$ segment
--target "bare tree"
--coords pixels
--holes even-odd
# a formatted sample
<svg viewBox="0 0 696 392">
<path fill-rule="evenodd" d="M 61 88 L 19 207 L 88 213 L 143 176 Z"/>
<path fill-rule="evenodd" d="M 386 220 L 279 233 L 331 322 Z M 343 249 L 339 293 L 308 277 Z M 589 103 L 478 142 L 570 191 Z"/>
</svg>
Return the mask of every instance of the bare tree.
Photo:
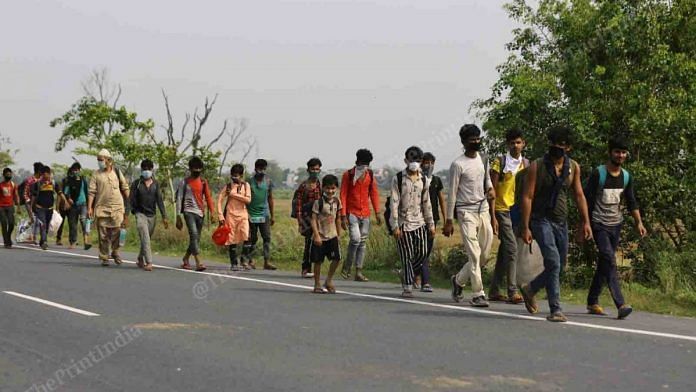
<svg viewBox="0 0 696 392">
<path fill-rule="evenodd" d="M 246 118 L 234 119 L 235 124 L 232 130 L 228 134 L 228 143 L 224 152 L 219 172 L 221 176 L 225 166 L 230 155 L 237 147 L 240 143 L 240 139 L 244 136 L 248 128 L 248 121 Z M 248 136 L 242 140 L 244 144 L 241 148 L 242 156 L 240 162 L 245 161 L 257 144 L 255 137 Z"/>
<path fill-rule="evenodd" d="M 116 109 L 122 93 L 122 89 L 120 84 L 115 85 L 110 81 L 108 68 L 102 68 L 100 69 L 93 69 L 87 79 L 81 83 L 84 94 L 96 100 L 109 106 L 113 109 Z M 109 135 L 113 132 L 114 124 L 113 122 L 104 123 L 104 134 Z"/>
</svg>

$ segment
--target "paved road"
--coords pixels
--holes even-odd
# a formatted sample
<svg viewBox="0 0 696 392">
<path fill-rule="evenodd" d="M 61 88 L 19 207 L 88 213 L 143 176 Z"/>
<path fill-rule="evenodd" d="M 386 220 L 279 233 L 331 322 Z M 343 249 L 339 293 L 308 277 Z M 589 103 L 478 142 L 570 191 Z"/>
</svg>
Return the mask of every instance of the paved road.
<svg viewBox="0 0 696 392">
<path fill-rule="evenodd" d="M 149 274 L 138 270 L 131 264 L 103 269 L 94 258 L 79 251 L 44 252 L 33 249 L 1 250 L 0 255 L 0 391 L 368 391 L 454 390 L 475 391 L 585 391 L 592 390 L 659 391 L 692 391 L 696 389 L 696 320 L 636 313 L 627 321 L 586 316 L 579 307 L 566 307 L 573 322 L 565 325 L 552 324 L 526 314 L 521 306 L 497 305 L 487 312 L 451 303 L 446 291 L 420 295 L 413 301 L 400 300 L 395 284 L 339 282 L 339 295 L 315 295 L 308 292 L 311 282 L 287 273 L 248 272 L 229 276 L 221 266 L 205 274 L 169 269 L 177 264 L 175 259 L 158 258 L 155 263 L 162 267 Z M 74 308 L 36 302 L 34 298 Z M 99 316 L 89 316 L 75 311 L 91 312 Z"/>
</svg>

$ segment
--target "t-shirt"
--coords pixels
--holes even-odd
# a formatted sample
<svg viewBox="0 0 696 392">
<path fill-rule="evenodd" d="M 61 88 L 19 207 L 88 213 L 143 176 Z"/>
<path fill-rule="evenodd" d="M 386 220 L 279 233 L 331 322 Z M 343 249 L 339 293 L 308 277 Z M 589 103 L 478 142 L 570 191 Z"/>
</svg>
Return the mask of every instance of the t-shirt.
<svg viewBox="0 0 696 392">
<path fill-rule="evenodd" d="M 450 188 L 448 195 L 448 208 L 447 215 L 448 219 L 454 219 L 455 210 L 461 210 L 469 212 L 487 212 L 489 208 L 486 195 L 487 190 L 492 187 L 491 183 L 490 176 L 485 167 L 481 156 L 478 154 L 473 159 L 463 154 L 452 163 L 449 176 Z"/>
<path fill-rule="evenodd" d="M 81 177 L 69 177 L 65 179 L 64 183 L 65 185 L 63 190 L 66 196 L 69 196 L 72 200 L 75 206 L 82 206 L 86 205 L 87 199 L 86 191 L 87 187 L 87 180 L 80 176 Z"/>
<path fill-rule="evenodd" d="M 430 185 L 429 189 L 430 195 L 430 200 L 432 207 L 433 214 L 433 218 L 436 223 L 440 221 L 440 215 L 439 194 L 444 188 L 441 178 L 438 176 L 433 175 L 430 181 Z"/>
<path fill-rule="evenodd" d="M 326 241 L 337 237 L 336 217 L 340 214 L 342 207 L 339 197 L 334 196 L 333 198 L 328 200 L 324 197 L 323 207 L 322 211 L 319 211 L 319 200 L 315 201 L 312 209 L 313 213 L 318 219 L 318 227 L 320 236 L 323 241 Z"/>
<path fill-rule="evenodd" d="M 0 207 L 10 207 L 14 205 L 14 194 L 16 190 L 16 185 L 11 181 L 2 181 L 0 184 Z"/>
<path fill-rule="evenodd" d="M 247 207 L 250 217 L 250 219 L 259 218 L 265 218 L 270 216 L 270 209 L 268 203 L 268 197 L 273 188 L 273 184 L 271 180 L 265 177 L 264 178 L 259 185 L 258 181 L 253 177 L 249 182 L 251 189 L 252 198 L 250 203 Z"/>
<path fill-rule="evenodd" d="M 617 176 L 612 176 L 611 173 L 607 173 L 604 188 L 598 195 L 597 190 L 599 183 L 599 171 L 595 168 L 591 174 L 588 183 L 588 189 L 591 218 L 592 222 L 598 223 L 609 226 L 615 226 L 623 223 L 623 215 L 621 207 L 621 201 L 625 198 L 628 209 L 631 211 L 638 209 L 638 204 L 635 196 L 633 180 L 630 176 L 628 182 L 624 190 L 624 180 L 622 172 Z"/>
<path fill-rule="evenodd" d="M 515 204 L 515 194 L 516 190 L 515 179 L 516 175 L 525 167 L 523 158 L 516 173 L 507 172 L 502 174 L 504 168 L 501 168 L 501 158 L 496 158 L 491 164 L 491 170 L 499 174 L 498 179 L 498 184 L 495 190 L 496 192 L 496 196 L 495 207 L 496 211 L 500 211 L 505 212 L 510 211 L 511 207 Z"/>
<path fill-rule="evenodd" d="M 36 204 L 38 208 L 53 208 L 55 201 L 55 194 L 61 192 L 60 187 L 55 181 L 51 180 L 45 180 L 41 179 L 33 185 L 33 189 L 32 194 L 36 200 Z"/>
</svg>

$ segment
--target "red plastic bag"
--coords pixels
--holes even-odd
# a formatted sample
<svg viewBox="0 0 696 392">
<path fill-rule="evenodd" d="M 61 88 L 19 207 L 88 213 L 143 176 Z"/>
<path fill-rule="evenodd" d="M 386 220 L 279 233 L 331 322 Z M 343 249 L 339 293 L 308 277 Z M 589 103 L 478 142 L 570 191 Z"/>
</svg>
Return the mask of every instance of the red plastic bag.
<svg viewBox="0 0 696 392">
<path fill-rule="evenodd" d="M 224 226 L 220 226 L 213 232 L 212 236 L 212 240 L 216 245 L 221 246 L 225 246 L 231 232 L 231 229 L 226 225 L 222 225 Z"/>
</svg>

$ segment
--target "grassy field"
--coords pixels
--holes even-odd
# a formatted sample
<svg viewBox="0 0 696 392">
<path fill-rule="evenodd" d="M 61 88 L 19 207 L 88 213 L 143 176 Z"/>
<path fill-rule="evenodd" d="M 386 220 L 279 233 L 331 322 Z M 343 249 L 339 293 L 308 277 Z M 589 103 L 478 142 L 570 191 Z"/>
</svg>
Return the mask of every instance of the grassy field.
<svg viewBox="0 0 696 392">
<path fill-rule="evenodd" d="M 303 239 L 298 232 L 296 221 L 289 217 L 291 201 L 287 198 L 276 200 L 276 222 L 273 228 L 272 260 L 281 270 L 296 271 L 299 275 L 303 248 Z M 696 293 L 669 294 L 657 289 L 646 288 L 638 284 L 630 284 L 624 283 L 625 297 L 638 310 L 674 315 L 696 317 Z M 386 282 L 399 283 L 399 277 L 393 272 L 399 262 L 394 241 L 388 234 L 384 226 L 378 227 L 374 221 L 367 247 L 367 255 L 364 267 L 366 275 L 373 280 Z M 452 257 L 453 251 L 460 247 L 460 237 L 458 233 L 448 239 L 438 232 L 434 254 L 431 260 L 432 280 L 433 287 L 445 289 L 449 288 L 448 276 L 453 272 Z M 169 256 L 180 256 L 184 254 L 188 243 L 188 237 L 185 228 L 182 232 L 175 229 L 173 223 L 166 231 L 160 224 L 153 239 L 153 251 L 157 254 Z M 226 249 L 215 246 L 211 240 L 211 234 L 215 227 L 206 223 L 201 243 L 203 258 L 208 262 L 229 263 Z M 562 291 L 562 300 L 569 303 L 585 304 L 587 289 L 579 290 L 565 287 Z M 493 247 L 491 258 L 484 271 L 484 279 L 485 287 L 489 287 L 497 246 L 497 241 Z M 132 251 L 138 249 L 138 240 L 132 219 L 127 248 Z M 606 289 L 600 302 L 607 308 L 614 307 Z M 342 248 L 346 250 L 348 239 L 345 233 L 341 238 Z M 257 246 L 260 250 L 260 241 Z"/>
</svg>

